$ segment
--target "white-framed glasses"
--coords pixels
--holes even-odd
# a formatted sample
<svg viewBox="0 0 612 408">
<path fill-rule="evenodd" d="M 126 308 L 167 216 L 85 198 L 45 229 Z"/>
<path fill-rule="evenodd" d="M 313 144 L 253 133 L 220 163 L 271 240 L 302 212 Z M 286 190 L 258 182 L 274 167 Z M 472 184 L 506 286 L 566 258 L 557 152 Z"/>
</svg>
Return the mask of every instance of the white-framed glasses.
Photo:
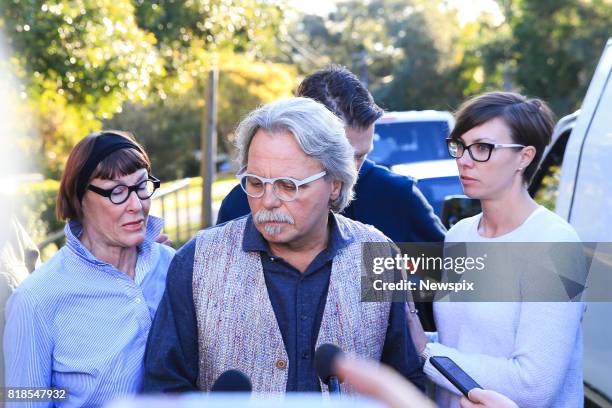
<svg viewBox="0 0 612 408">
<path fill-rule="evenodd" d="M 313 182 L 325 176 L 327 173 L 323 171 L 300 180 L 289 177 L 266 178 L 245 172 L 247 168 L 243 168 L 236 176 L 240 180 L 240 184 L 245 193 L 249 196 L 255 198 L 261 198 L 265 193 L 265 188 L 266 184 L 271 184 L 274 195 L 282 201 L 292 201 L 297 198 L 300 186 Z"/>
</svg>

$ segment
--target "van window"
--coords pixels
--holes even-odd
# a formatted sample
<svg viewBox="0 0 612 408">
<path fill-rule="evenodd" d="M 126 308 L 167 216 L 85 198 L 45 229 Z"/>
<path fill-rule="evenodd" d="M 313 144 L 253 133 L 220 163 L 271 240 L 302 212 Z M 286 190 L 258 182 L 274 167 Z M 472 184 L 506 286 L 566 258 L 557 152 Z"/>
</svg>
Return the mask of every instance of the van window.
<svg viewBox="0 0 612 408">
<path fill-rule="evenodd" d="M 448 121 L 417 121 L 413 122 L 376 123 L 375 132 L 372 152 L 367 157 L 377 163 L 390 167 L 397 164 L 402 164 L 433 160 L 451 159 L 447 151 L 445 140 L 450 132 Z"/>
</svg>

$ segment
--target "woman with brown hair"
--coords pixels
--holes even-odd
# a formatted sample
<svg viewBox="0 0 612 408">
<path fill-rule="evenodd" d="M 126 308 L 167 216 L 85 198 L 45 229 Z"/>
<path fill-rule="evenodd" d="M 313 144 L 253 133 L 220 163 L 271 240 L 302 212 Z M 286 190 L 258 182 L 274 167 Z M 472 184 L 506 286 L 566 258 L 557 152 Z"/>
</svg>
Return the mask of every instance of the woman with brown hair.
<svg viewBox="0 0 612 408">
<path fill-rule="evenodd" d="M 117 131 L 106 131 L 88 135 L 75 146 L 68 159 L 61 181 L 57 208 L 58 216 L 68 221 L 65 228 L 66 244 L 18 287 L 8 302 L 4 344 L 7 387 L 56 388 L 52 396 L 64 406 L 100 406 L 114 397 L 137 392 L 141 385 L 143 374 L 143 358 L 149 329 L 165 287 L 166 272 L 174 253 L 173 249 L 155 242 L 163 225 L 162 220 L 149 215 L 151 197 L 161 182 L 151 174 L 151 164 L 145 151 L 128 133 Z M 18 394 L 12 401 L 20 401 Z"/>
<path fill-rule="evenodd" d="M 412 304 L 407 311 L 411 334 L 417 350 L 425 360 L 424 371 L 438 385 L 437 402 L 442 407 L 459 407 L 460 393 L 431 365 L 430 356 L 448 356 L 481 386 L 505 395 L 522 407 L 577 407 L 583 405 L 581 320 L 584 307 L 581 302 L 561 301 L 539 301 L 524 298 L 521 284 L 538 285 L 545 271 L 536 269 L 527 282 L 513 281 L 503 289 L 505 293 L 521 294 L 515 301 L 479 302 L 434 302 L 434 314 L 438 332 L 426 338 Z M 456 115 L 456 124 L 447 142 L 449 153 L 456 160 L 465 195 L 480 200 L 482 213 L 460 221 L 448 231 L 445 242 L 489 243 L 580 242 L 579 237 L 571 226 L 559 216 L 538 204 L 530 197 L 527 188 L 538 167 L 546 145 L 550 142 L 553 126 L 552 113 L 543 101 L 508 92 L 492 92 L 475 97 L 463 104 Z M 487 271 L 493 274 L 500 271 Z"/>
</svg>

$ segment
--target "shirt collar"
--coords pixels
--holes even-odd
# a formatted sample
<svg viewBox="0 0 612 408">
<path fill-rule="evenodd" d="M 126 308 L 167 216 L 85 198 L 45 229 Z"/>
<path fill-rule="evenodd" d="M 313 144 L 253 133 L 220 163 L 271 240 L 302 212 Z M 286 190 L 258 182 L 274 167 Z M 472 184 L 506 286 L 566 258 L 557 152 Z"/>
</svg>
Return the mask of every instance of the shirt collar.
<svg viewBox="0 0 612 408">
<path fill-rule="evenodd" d="M 83 245 L 79 239 L 83 231 L 83 228 L 81 223 L 75 220 L 71 220 L 65 226 L 64 231 L 66 238 L 66 245 L 69 249 L 83 260 L 87 262 L 100 266 L 108 265 L 108 263 L 102 261 L 93 256 L 89 250 Z M 164 224 L 163 219 L 149 215 L 147 218 L 147 223 L 144 241 L 138 246 L 139 254 L 149 254 L 151 247 L 154 242 L 156 237 L 159 236 Z"/>
<path fill-rule="evenodd" d="M 262 251 L 270 254 L 269 245 L 255 226 L 252 217 L 251 213 L 247 217 L 242 245 L 242 250 L 246 252 L 255 251 Z M 333 212 L 329 212 L 328 225 L 330 232 L 330 238 L 327 250 L 334 255 L 341 249 L 345 247 L 353 241 L 345 229 L 340 228 L 336 216 Z"/>
</svg>

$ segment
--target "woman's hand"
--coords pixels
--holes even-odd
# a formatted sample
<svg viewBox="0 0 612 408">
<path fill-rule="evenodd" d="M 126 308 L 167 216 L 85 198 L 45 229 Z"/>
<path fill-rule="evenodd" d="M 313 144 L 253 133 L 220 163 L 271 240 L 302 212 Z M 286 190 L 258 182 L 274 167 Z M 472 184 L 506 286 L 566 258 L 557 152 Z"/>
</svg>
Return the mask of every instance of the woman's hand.
<svg viewBox="0 0 612 408">
<path fill-rule="evenodd" d="M 427 343 L 428 343 L 428 339 L 424 331 L 418 316 L 417 310 L 415 307 L 414 302 L 410 301 L 405 304 L 405 312 L 409 330 L 416 350 L 419 355 L 423 352 Z"/>
<path fill-rule="evenodd" d="M 155 242 L 171 247 L 173 246 L 173 242 L 170 238 L 169 240 L 169 236 L 165 234 L 161 234 L 155 238 Z"/>
<path fill-rule="evenodd" d="M 462 397 L 460 404 L 461 408 L 518 408 L 518 405 L 505 396 L 494 391 L 490 390 L 484 390 L 479 388 L 475 388 L 469 391 L 469 399 Z"/>
</svg>

